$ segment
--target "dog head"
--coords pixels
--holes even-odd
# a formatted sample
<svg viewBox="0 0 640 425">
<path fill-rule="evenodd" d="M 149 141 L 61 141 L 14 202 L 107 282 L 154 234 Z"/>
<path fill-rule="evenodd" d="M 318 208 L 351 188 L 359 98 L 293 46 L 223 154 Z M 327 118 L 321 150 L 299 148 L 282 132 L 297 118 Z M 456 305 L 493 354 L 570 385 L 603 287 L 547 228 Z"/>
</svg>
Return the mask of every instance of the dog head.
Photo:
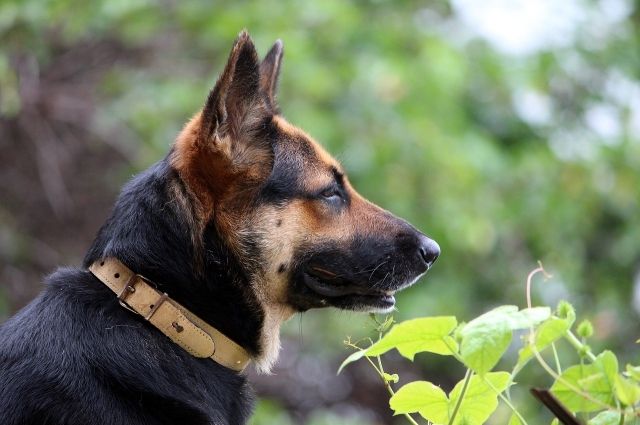
<svg viewBox="0 0 640 425">
<path fill-rule="evenodd" d="M 243 32 L 236 40 L 225 68 L 207 100 L 204 109 L 190 121 L 179 136 L 171 156 L 172 165 L 198 201 L 196 221 L 200 229 L 213 225 L 220 237 L 242 266 L 256 297 L 267 311 L 274 308 L 292 312 L 327 306 L 351 310 L 389 312 L 394 306 L 394 293 L 411 285 L 428 270 L 439 255 L 439 245 L 409 224 L 363 198 L 352 187 L 342 166 L 306 133 L 290 124 L 280 114 L 274 98 L 283 51 L 282 44 L 279 40 L 261 62 L 249 36 Z"/>
</svg>

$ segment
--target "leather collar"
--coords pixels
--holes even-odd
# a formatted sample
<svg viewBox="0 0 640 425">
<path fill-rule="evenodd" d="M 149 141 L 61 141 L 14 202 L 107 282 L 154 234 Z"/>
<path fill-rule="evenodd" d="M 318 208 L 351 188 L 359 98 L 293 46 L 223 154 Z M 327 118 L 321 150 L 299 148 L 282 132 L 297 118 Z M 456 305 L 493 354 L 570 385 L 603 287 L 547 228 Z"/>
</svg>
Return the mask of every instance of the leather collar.
<svg viewBox="0 0 640 425">
<path fill-rule="evenodd" d="M 195 357 L 202 358 L 209 358 L 230 369 L 237 371 L 243 371 L 250 361 L 250 356 L 242 347 L 214 328 L 206 323 L 167 295 L 157 290 L 152 282 L 140 275 L 133 272 L 116 258 L 111 257 L 96 261 L 88 268 L 95 276 L 115 293 L 121 305 L 131 311 L 140 315 L 173 341 Z"/>
</svg>

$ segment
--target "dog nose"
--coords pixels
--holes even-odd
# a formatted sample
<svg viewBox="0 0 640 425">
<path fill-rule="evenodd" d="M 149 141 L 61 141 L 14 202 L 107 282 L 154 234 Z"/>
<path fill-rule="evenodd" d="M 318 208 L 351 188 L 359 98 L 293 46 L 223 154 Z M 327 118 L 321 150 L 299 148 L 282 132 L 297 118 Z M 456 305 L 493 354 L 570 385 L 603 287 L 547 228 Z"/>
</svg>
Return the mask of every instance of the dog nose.
<svg viewBox="0 0 640 425">
<path fill-rule="evenodd" d="M 425 263 L 429 269 L 439 256 L 440 254 L 440 248 L 438 243 L 424 235 L 419 235 L 419 245 L 418 249 L 420 254 L 420 256 Z"/>
</svg>

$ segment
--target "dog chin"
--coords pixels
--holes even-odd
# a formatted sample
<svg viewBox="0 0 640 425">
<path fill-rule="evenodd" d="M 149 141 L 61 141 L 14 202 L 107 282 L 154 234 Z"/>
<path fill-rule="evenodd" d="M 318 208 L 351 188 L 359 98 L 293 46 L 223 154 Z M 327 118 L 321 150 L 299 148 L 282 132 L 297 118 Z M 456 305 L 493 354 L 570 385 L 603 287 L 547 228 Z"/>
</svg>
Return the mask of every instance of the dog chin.
<svg viewBox="0 0 640 425">
<path fill-rule="evenodd" d="M 395 291 L 396 292 L 402 291 L 403 290 L 412 286 L 426 274 L 428 270 L 427 270 L 417 276 L 412 280 L 399 286 Z"/>
<path fill-rule="evenodd" d="M 384 296 L 359 296 L 347 297 L 351 303 L 344 305 L 336 305 L 336 307 L 347 310 L 369 313 L 388 314 L 395 310 L 395 304 L 396 302 L 394 294 L 407 288 L 413 285 L 426 274 L 426 271 L 407 282 L 402 284 L 390 293 Z"/>
<path fill-rule="evenodd" d="M 377 313 L 384 314 L 393 311 L 395 307 L 395 298 L 392 293 L 384 295 L 377 294 L 375 295 L 350 295 L 326 300 L 328 306 L 331 306 L 342 310 L 346 310 L 358 312 L 373 313 Z"/>
<path fill-rule="evenodd" d="M 395 302 L 393 305 L 384 307 L 382 306 L 362 306 L 362 308 L 354 311 L 357 311 L 367 313 L 384 314 L 388 314 L 394 311 L 395 309 Z"/>
<path fill-rule="evenodd" d="M 298 298 L 300 311 L 304 311 L 310 308 L 332 307 L 344 310 L 372 313 L 387 314 L 394 310 L 396 302 L 394 294 L 409 287 L 416 283 L 424 274 L 424 273 L 405 281 L 391 289 L 383 290 L 375 288 L 367 289 L 354 287 L 352 284 L 345 293 L 345 286 L 335 286 L 323 280 L 311 275 L 304 273 L 300 281 L 310 291 Z"/>
</svg>

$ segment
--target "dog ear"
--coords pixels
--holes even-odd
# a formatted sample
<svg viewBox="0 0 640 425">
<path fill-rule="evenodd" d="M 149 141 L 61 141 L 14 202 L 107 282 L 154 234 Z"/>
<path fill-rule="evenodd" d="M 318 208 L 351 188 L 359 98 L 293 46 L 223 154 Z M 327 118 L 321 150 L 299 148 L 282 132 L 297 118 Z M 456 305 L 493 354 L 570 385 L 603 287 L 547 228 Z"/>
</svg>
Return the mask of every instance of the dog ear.
<svg viewBox="0 0 640 425">
<path fill-rule="evenodd" d="M 260 65 L 260 87 L 262 91 L 266 96 L 270 106 L 274 109 L 277 109 L 276 97 L 276 93 L 281 63 L 283 55 L 283 43 L 279 38 L 274 44 L 263 60 Z"/>
<path fill-rule="evenodd" d="M 217 141 L 228 135 L 233 139 L 238 139 L 246 127 L 250 126 L 255 119 L 256 113 L 264 109 L 264 101 L 260 94 L 260 67 L 258 55 L 252 40 L 246 31 L 242 31 L 235 41 L 226 65 L 214 87 L 210 92 L 201 116 L 200 138 L 204 141 L 212 140 Z"/>
</svg>

